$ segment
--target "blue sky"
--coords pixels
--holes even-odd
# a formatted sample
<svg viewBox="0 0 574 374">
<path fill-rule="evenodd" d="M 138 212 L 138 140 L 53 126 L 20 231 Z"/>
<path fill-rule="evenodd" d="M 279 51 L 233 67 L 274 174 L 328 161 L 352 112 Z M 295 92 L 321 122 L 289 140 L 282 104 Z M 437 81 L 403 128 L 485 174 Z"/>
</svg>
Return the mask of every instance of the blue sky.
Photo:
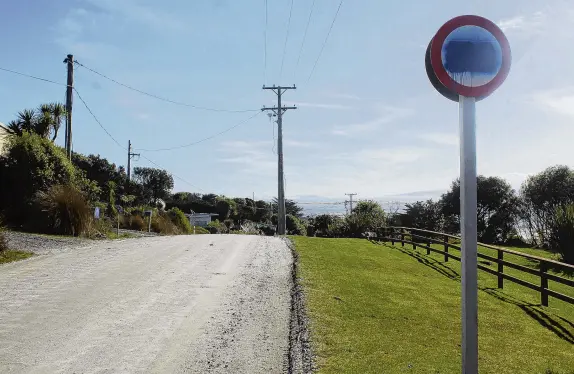
<svg viewBox="0 0 574 374">
<path fill-rule="evenodd" d="M 343 199 L 346 192 L 357 192 L 360 198 L 411 195 L 419 191 L 443 191 L 458 174 L 458 106 L 435 92 L 425 76 L 424 50 L 433 34 L 446 20 L 461 14 L 478 14 L 493 20 L 505 30 L 514 54 L 510 77 L 495 94 L 478 104 L 478 169 L 481 174 L 502 176 L 516 187 L 529 175 L 556 163 L 573 165 L 572 139 L 574 135 L 574 55 L 570 47 L 574 39 L 574 4 L 566 0 L 397 1 L 347 0 L 343 4 L 325 49 L 310 80 L 309 75 L 336 11 L 339 0 L 317 0 L 298 66 L 297 60 L 312 0 L 295 0 L 282 70 L 280 70 L 291 0 L 268 0 L 267 66 L 264 70 L 265 0 L 243 1 L 221 0 L 78 0 L 44 1 L 23 0 L 6 2 L 0 15 L 4 31 L 0 42 L 5 55 L 0 66 L 65 83 L 65 55 L 71 52 L 78 61 L 117 80 L 150 93 L 199 106 L 233 110 L 256 109 L 274 104 L 275 95 L 260 88 L 264 84 L 297 85 L 298 89 L 286 93 L 283 100 L 300 108 L 286 112 L 284 119 L 286 187 L 288 198 L 309 195 Z M 273 126 L 263 113 L 235 129 L 197 145 L 168 152 L 140 152 L 184 180 L 176 179 L 176 191 L 187 191 L 268 198 L 276 195 L 276 156 L 273 152 Z M 77 67 L 74 85 L 107 130 L 123 145 L 130 139 L 136 150 L 164 148 L 192 143 L 220 132 L 257 113 L 213 112 L 178 106 L 138 94 Z M 65 88 L 0 71 L 0 122 L 9 122 L 19 110 L 52 101 L 64 101 Z M 74 104 L 74 149 L 79 152 L 99 154 L 118 164 L 126 164 L 126 152 L 109 138 L 76 97 Z M 153 166 L 142 157 L 134 166 Z"/>
</svg>

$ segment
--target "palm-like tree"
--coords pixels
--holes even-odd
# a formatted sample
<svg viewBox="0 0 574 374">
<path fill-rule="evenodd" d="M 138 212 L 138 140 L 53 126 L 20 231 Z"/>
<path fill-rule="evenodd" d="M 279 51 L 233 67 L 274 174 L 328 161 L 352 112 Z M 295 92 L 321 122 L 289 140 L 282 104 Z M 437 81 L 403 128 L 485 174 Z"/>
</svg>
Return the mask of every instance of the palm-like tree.
<svg viewBox="0 0 574 374">
<path fill-rule="evenodd" d="M 26 109 L 18 113 L 17 119 L 8 123 L 8 127 L 13 134 L 20 136 L 25 132 L 34 133 L 48 139 L 52 133 L 51 141 L 55 141 L 56 139 L 63 120 L 66 115 L 65 107 L 60 103 L 42 104 L 38 109 Z"/>
</svg>

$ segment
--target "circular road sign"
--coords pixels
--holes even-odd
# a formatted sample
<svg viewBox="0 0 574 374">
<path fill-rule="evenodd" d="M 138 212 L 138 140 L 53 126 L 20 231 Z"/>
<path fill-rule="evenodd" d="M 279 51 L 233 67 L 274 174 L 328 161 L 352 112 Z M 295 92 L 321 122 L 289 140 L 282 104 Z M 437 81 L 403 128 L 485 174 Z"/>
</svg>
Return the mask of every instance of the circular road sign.
<svg viewBox="0 0 574 374">
<path fill-rule="evenodd" d="M 425 58 L 426 62 L 427 74 L 433 85 L 443 96 L 458 102 L 458 96 L 474 97 L 478 100 L 485 98 L 497 89 L 504 81 L 509 73 L 511 62 L 511 53 L 508 41 L 500 28 L 489 20 L 478 16 L 466 15 L 453 18 L 442 26 L 430 42 Z"/>
</svg>

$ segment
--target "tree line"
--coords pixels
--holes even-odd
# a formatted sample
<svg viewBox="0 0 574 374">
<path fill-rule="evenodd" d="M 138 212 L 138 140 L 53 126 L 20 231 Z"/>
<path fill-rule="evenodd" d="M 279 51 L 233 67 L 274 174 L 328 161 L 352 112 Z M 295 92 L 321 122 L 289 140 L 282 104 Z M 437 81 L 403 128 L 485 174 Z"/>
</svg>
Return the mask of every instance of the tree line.
<svg viewBox="0 0 574 374">
<path fill-rule="evenodd" d="M 528 177 L 517 193 L 505 179 L 495 177 L 477 176 L 477 235 L 480 242 L 491 244 L 525 245 L 549 249 L 561 253 L 564 261 L 574 264 L 574 170 L 564 165 L 551 166 L 540 173 Z M 437 200 L 420 201 L 407 205 L 404 212 L 393 217 L 393 224 L 454 234 L 460 234 L 460 182 L 457 178 L 452 184 L 449 190 Z"/>
</svg>

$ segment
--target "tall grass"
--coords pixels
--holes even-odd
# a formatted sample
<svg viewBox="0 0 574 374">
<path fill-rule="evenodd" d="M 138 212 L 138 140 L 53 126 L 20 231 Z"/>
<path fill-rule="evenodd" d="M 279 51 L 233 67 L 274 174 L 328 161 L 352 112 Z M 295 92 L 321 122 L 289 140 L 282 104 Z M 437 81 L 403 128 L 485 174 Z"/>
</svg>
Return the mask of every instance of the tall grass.
<svg viewBox="0 0 574 374">
<path fill-rule="evenodd" d="M 54 185 L 47 190 L 38 192 L 36 196 L 36 200 L 45 215 L 45 222 L 46 228 L 50 233 L 77 236 L 87 234 L 92 224 L 92 220 L 91 209 L 83 193 L 72 185 Z"/>
</svg>

